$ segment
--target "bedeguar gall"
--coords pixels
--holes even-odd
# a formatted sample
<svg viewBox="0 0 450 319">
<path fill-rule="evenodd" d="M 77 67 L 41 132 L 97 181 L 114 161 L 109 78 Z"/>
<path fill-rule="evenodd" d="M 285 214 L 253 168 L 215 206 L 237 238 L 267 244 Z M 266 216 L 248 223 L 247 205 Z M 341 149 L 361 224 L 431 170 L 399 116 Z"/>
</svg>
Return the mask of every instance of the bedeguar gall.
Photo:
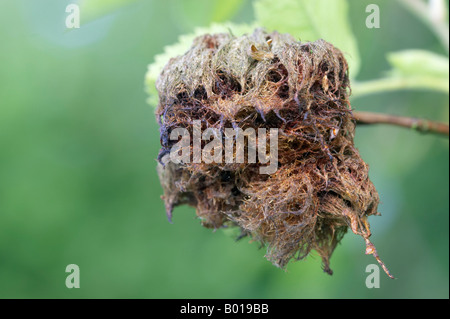
<svg viewBox="0 0 450 319">
<path fill-rule="evenodd" d="M 379 196 L 368 175 L 368 165 L 363 161 L 354 145 L 355 124 L 349 100 L 350 88 L 347 63 L 342 52 L 326 41 L 300 42 L 287 34 L 269 33 L 257 28 L 252 34 L 236 37 L 230 34 L 206 35 L 196 38 L 191 47 L 185 54 L 172 58 L 164 68 L 156 83 L 159 99 L 156 115 L 160 125 L 161 150 L 158 159 L 158 172 L 163 189 L 166 211 L 170 220 L 174 206 L 185 204 L 194 206 L 203 226 L 216 229 L 222 227 L 239 227 L 242 236 L 249 236 L 267 248 L 266 258 L 283 269 L 291 259 L 302 260 L 314 249 L 320 255 L 324 272 L 331 274 L 330 257 L 348 229 L 365 239 L 366 253 L 374 256 L 389 276 L 393 278 L 379 256 L 370 239 L 368 216 L 378 215 Z M 184 149 L 188 155 L 185 161 L 176 163 L 170 160 L 170 149 L 179 141 L 169 138 L 176 128 L 186 129 L 189 134 L 193 134 L 193 123 L 199 123 L 201 130 L 212 128 L 219 132 L 215 137 L 226 146 L 227 139 L 224 133 L 226 129 L 266 129 L 268 142 L 270 129 L 277 128 L 277 170 L 270 174 L 260 174 L 261 163 L 248 161 L 249 139 L 242 146 L 247 153 L 245 161 L 226 161 L 223 153 L 212 163 L 194 161 L 195 141 L 191 140 Z M 235 145 L 231 152 L 235 158 L 240 149 Z M 201 150 L 209 142 L 201 139 Z"/>
</svg>

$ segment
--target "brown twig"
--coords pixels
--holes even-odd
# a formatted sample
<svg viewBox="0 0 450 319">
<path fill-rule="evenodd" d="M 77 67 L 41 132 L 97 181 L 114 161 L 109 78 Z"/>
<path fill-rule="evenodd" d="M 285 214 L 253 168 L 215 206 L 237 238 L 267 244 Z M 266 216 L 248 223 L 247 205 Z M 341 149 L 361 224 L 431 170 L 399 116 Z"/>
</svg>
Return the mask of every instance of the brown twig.
<svg viewBox="0 0 450 319">
<path fill-rule="evenodd" d="M 360 112 L 354 111 L 353 114 L 354 118 L 358 124 L 388 124 L 400 126 L 417 130 L 418 131 L 426 133 L 431 133 L 444 135 L 448 137 L 449 135 L 449 125 L 444 123 L 423 119 L 408 117 L 397 116 L 386 114 L 358 111 Z"/>
</svg>

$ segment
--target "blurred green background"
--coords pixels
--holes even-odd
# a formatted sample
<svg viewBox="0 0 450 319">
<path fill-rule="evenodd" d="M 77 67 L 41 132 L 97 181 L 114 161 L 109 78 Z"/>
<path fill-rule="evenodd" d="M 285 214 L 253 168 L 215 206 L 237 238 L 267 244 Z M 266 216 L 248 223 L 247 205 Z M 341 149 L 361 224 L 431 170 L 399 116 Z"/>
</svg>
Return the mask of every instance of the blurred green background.
<svg viewBox="0 0 450 319">
<path fill-rule="evenodd" d="M 371 177 L 380 194 L 382 217 L 371 217 L 373 240 L 383 260 L 398 279 L 391 280 L 381 272 L 381 286 L 378 290 L 365 288 L 366 266 L 377 262 L 370 256 L 365 256 L 363 239 L 348 233 L 330 261 L 334 276 L 325 275 L 320 268 L 320 258 L 314 253 L 304 261 L 289 264 L 286 272 L 272 266 L 264 257 L 264 250 L 245 239 L 236 243 L 233 237 L 221 230 L 215 232 L 202 228 L 193 208 L 181 207 L 174 211 L 174 224 L 168 223 L 160 196 L 162 192 L 155 170 L 159 144 L 158 126 L 144 90 L 144 75 L 155 54 L 161 53 L 164 46 L 176 42 L 179 35 L 215 21 L 251 22 L 254 14 L 251 1 L 229 1 L 230 9 L 217 11 L 216 6 L 224 6 L 227 1 L 137 1 L 108 12 L 95 19 L 82 22 L 81 29 L 65 30 L 65 7 L 72 1 L 50 0 L 8 0 L 0 2 L 0 298 L 449 298 L 449 162 L 448 139 L 388 126 L 370 126 L 357 128 L 356 145 L 371 168 Z M 362 64 L 358 80 L 377 78 L 390 68 L 384 54 L 395 50 L 418 48 L 444 53 L 438 41 L 425 25 L 395 1 L 350 0 L 351 26 L 357 38 Z M 448 121 L 448 98 L 446 94 L 427 91 L 399 91 L 353 99 L 353 108 Z M 371 3 L 379 4 L 381 11 L 381 29 L 367 29 L 365 7 Z M 81 289 L 67 289 L 65 267 L 73 263 L 79 265 L 81 272 Z"/>
</svg>

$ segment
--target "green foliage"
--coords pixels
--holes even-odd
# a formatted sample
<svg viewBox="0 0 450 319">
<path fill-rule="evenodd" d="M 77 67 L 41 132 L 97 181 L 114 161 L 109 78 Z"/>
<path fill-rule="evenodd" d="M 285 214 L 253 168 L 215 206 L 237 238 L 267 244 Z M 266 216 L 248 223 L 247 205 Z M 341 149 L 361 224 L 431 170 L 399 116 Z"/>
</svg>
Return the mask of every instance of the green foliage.
<svg viewBox="0 0 450 319">
<path fill-rule="evenodd" d="M 352 85 L 353 93 L 353 97 L 358 97 L 364 95 L 403 89 L 424 89 L 441 92 L 449 94 L 449 63 L 448 58 L 425 50 L 404 50 L 397 52 L 392 52 L 387 54 L 387 59 L 392 68 L 385 77 L 378 79 L 362 82 L 354 82 Z"/>
<path fill-rule="evenodd" d="M 448 93 L 449 69 L 449 62 L 448 58 L 425 50 L 405 50 L 403 51 L 388 53 L 387 58 L 393 69 L 392 76 L 415 77 L 433 77 L 439 79 L 446 88 Z"/>
</svg>

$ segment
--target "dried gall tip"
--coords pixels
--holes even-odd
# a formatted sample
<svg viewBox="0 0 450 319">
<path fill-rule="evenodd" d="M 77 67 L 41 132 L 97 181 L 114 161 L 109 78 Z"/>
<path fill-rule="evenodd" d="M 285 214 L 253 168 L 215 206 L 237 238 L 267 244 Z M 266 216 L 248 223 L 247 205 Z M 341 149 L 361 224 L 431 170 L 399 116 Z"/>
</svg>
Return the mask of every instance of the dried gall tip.
<svg viewBox="0 0 450 319">
<path fill-rule="evenodd" d="M 355 125 L 352 116 L 348 97 L 350 88 L 346 61 L 341 51 L 323 40 L 305 43 L 298 42 L 288 34 L 268 33 L 258 29 L 253 34 L 237 37 L 227 34 L 206 35 L 196 39 L 188 52 L 170 60 L 160 75 L 156 84 L 159 95 L 159 103 L 156 113 L 160 125 L 161 149 L 159 156 L 158 171 L 163 189 L 167 215 L 171 218 L 173 207 L 186 204 L 196 207 L 196 212 L 205 227 L 216 228 L 227 226 L 238 226 L 243 236 L 247 235 L 268 247 L 266 256 L 274 265 L 284 268 L 290 259 L 302 259 L 315 249 L 321 257 L 324 271 L 332 275 L 328 260 L 348 229 L 364 238 L 368 248 L 386 270 L 369 239 L 370 233 L 367 216 L 376 215 L 379 201 L 378 193 L 368 176 L 368 166 L 361 158 L 353 143 Z M 178 142 L 169 138 L 175 128 L 185 128 L 191 132 L 194 121 L 201 121 L 201 129 L 214 128 L 222 132 L 227 128 L 278 129 L 278 168 L 273 174 L 260 174 L 261 163 L 243 162 L 200 163 L 193 161 L 195 145 L 192 140 L 189 145 L 190 160 L 179 164 L 169 161 L 171 148 Z M 238 149 L 233 149 L 234 158 Z"/>
</svg>

